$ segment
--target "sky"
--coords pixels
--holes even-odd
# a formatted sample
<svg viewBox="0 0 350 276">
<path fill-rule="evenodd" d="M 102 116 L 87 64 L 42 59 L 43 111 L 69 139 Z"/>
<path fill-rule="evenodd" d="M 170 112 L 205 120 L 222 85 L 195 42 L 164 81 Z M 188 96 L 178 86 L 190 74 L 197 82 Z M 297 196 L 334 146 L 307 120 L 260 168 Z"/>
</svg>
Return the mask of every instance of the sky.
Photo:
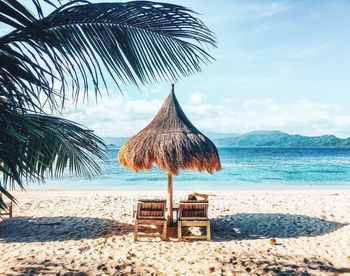
<svg viewBox="0 0 350 276">
<path fill-rule="evenodd" d="M 208 66 L 204 66 L 202 72 L 180 80 L 175 85 L 175 93 L 186 114 L 196 127 L 203 132 L 236 133 L 244 133 L 255 130 L 281 130 L 292 134 L 313 135 L 334 134 L 340 137 L 350 137 L 350 1 L 291 1 L 179 0 L 168 0 L 167 2 L 186 6 L 199 13 L 199 18 L 215 33 L 218 43 L 218 48 L 208 48 L 209 52 L 216 60 Z M 74 107 L 68 104 L 62 116 L 82 124 L 104 137 L 131 136 L 146 126 L 155 115 L 169 92 L 170 82 L 162 83 L 141 87 L 141 92 L 130 85 L 122 86 L 124 97 L 113 83 L 109 84 L 110 93 L 101 99 Z"/>
</svg>

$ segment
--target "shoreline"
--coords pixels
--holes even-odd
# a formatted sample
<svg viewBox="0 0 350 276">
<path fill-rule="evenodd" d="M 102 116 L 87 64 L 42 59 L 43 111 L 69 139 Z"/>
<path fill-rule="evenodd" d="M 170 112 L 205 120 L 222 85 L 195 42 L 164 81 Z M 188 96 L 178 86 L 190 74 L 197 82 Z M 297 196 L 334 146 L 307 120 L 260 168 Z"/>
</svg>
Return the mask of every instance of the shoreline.
<svg viewBox="0 0 350 276">
<path fill-rule="evenodd" d="M 174 192 L 191 192 L 195 191 L 216 192 L 220 193 L 223 192 L 255 192 L 278 191 L 311 191 L 315 192 L 320 191 L 350 191 L 350 186 L 319 186 L 289 187 L 268 187 L 264 188 L 262 187 L 242 188 L 208 189 L 204 187 L 196 189 L 181 189 L 177 189 L 175 185 Z M 145 189 L 133 188 L 71 188 L 25 188 L 24 190 L 16 189 L 10 189 L 11 193 L 32 192 L 63 192 L 67 191 L 78 192 L 96 192 L 100 191 L 123 192 L 161 192 L 166 191 L 166 182 L 163 189 L 151 189 L 143 188 Z"/>
</svg>

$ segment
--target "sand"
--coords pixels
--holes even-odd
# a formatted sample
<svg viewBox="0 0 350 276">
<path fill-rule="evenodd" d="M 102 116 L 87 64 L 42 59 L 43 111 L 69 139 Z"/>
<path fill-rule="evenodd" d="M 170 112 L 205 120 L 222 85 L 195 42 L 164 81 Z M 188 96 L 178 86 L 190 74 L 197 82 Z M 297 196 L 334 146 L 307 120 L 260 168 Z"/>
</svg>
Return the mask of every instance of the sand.
<svg viewBox="0 0 350 276">
<path fill-rule="evenodd" d="M 212 229 L 212 241 L 177 242 L 176 229 L 169 229 L 169 241 L 162 241 L 158 238 L 144 238 L 137 242 L 133 242 L 132 207 L 139 197 L 166 196 L 163 191 L 142 192 L 126 191 L 43 191 L 15 192 L 19 203 L 14 208 L 14 218 L 0 223 L 0 275 L 210 275 L 275 275 L 279 274 L 316 275 L 350 275 L 350 230 L 350 190 L 325 190 L 321 191 L 301 190 L 272 191 L 224 191 L 210 192 L 210 213 Z M 189 192 L 175 192 L 175 200 L 182 199 Z M 269 241 L 275 235 L 277 244 L 272 246 Z"/>
</svg>

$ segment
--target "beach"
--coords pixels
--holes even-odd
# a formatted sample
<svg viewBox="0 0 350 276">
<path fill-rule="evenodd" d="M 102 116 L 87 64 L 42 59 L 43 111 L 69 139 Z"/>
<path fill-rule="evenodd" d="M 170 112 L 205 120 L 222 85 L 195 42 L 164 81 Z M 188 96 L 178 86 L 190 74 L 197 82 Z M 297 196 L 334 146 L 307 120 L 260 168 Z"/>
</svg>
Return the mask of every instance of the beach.
<svg viewBox="0 0 350 276">
<path fill-rule="evenodd" d="M 209 215 L 211 219 L 211 241 L 178 241 L 175 227 L 168 230 L 169 241 L 162 241 L 158 238 L 142 238 L 137 242 L 133 242 L 133 228 L 132 205 L 140 198 L 159 196 L 165 198 L 165 191 L 45 191 L 35 190 L 24 192 L 14 192 L 19 203 L 14 208 L 14 218 L 0 223 L 0 258 L 2 262 L 0 269 L 0 275 L 150 275 L 274 275 L 283 273 L 292 274 L 308 273 L 312 275 L 350 275 L 350 262 L 347 257 L 350 253 L 350 190 L 312 190 L 200 191 L 209 193 Z M 175 201 L 182 199 L 189 193 L 176 191 L 174 195 Z M 277 244 L 273 245 L 268 241 L 275 236 Z"/>
</svg>

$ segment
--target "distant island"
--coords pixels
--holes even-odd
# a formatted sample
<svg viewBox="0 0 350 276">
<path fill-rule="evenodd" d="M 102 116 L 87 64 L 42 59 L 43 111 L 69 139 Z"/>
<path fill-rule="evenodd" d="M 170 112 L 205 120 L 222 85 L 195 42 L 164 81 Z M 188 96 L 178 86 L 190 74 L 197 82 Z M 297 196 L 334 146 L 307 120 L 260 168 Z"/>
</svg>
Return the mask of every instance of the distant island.
<svg viewBox="0 0 350 276">
<path fill-rule="evenodd" d="M 253 131 L 245 134 L 222 138 L 217 138 L 213 140 L 217 147 L 246 147 L 261 148 L 265 147 L 282 148 L 350 148 L 350 138 L 342 139 L 337 137 L 333 135 L 311 136 L 293 135 L 279 131 Z"/>
<path fill-rule="evenodd" d="M 119 147 L 123 145 L 129 138 L 130 137 L 103 137 L 103 139 L 106 145 L 110 146 L 114 146 Z"/>
<path fill-rule="evenodd" d="M 214 142 L 217 147 L 235 147 L 258 148 L 350 148 L 350 138 L 342 139 L 333 135 L 311 136 L 293 135 L 275 130 L 277 131 L 254 131 L 244 134 L 237 134 L 205 133 Z M 119 148 L 129 137 L 105 137 L 104 140 L 107 145 L 113 145 Z"/>
</svg>

